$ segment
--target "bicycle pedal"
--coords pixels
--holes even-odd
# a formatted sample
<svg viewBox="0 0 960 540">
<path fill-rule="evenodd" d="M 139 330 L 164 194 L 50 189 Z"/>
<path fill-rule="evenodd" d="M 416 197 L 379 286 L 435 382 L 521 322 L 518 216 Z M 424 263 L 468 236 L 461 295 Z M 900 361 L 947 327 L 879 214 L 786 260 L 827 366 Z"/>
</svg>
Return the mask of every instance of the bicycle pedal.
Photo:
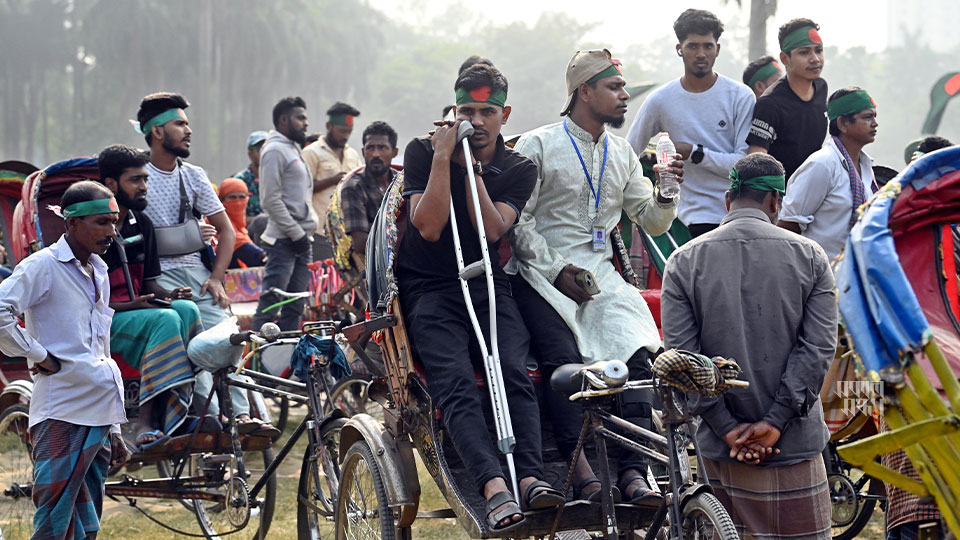
<svg viewBox="0 0 960 540">
<path fill-rule="evenodd" d="M 556 534 L 556 538 L 559 540 L 593 540 L 593 537 L 585 530 L 574 530 L 558 531 Z"/>
</svg>

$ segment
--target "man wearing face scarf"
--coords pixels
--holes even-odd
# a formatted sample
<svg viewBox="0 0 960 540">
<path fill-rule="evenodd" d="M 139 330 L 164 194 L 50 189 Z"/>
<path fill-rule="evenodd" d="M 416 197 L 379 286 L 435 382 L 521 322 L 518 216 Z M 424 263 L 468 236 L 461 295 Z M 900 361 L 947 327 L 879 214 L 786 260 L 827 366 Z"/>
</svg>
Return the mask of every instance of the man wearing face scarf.
<svg viewBox="0 0 960 540">
<path fill-rule="evenodd" d="M 265 252 L 251 241 L 246 224 L 246 214 L 251 195 L 244 180 L 237 178 L 229 178 L 220 183 L 218 194 L 233 227 L 236 235 L 235 247 L 229 268 L 254 267 L 264 265 Z"/>
<path fill-rule="evenodd" d="M 299 97 L 287 97 L 280 100 L 273 109 L 273 122 L 276 129 L 271 131 L 261 150 L 260 173 L 261 207 L 268 217 L 268 225 L 260 238 L 268 257 L 261 288 L 266 292 L 275 287 L 291 293 L 307 291 L 310 273 L 308 265 L 312 260 L 312 238 L 319 221 L 310 202 L 313 182 L 312 176 L 300 153 L 308 128 L 305 101 Z M 285 331 L 297 329 L 304 309 L 304 298 L 281 307 L 278 324 Z M 264 292 L 260 297 L 257 311 L 251 326 L 256 329 L 273 319 L 274 313 L 264 313 L 263 309 L 279 301 L 275 294 Z"/>
</svg>

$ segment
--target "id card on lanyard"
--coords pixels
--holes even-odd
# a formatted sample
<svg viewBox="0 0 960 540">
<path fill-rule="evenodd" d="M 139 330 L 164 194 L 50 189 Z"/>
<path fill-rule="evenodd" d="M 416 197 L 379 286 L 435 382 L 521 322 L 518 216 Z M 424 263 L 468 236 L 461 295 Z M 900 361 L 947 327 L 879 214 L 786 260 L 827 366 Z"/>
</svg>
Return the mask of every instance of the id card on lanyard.
<svg viewBox="0 0 960 540">
<path fill-rule="evenodd" d="M 607 158 L 608 142 L 610 138 L 605 138 L 603 160 L 596 190 L 594 188 L 591 177 L 578 147 L 574 139 L 570 133 L 565 119 L 563 126 L 575 150 L 582 167 L 584 173 L 589 187 L 595 199 L 595 210 L 592 228 L 592 237 L 593 251 L 598 252 L 604 252 L 606 248 L 606 230 L 600 221 L 599 204 L 599 195 L 601 194 L 602 184 Z"/>
</svg>

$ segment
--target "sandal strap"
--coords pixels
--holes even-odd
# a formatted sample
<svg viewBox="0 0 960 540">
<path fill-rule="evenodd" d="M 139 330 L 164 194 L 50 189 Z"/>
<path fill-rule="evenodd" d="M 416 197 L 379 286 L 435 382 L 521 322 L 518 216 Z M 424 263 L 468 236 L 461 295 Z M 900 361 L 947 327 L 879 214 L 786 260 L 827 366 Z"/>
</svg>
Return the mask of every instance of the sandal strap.
<svg viewBox="0 0 960 540">
<path fill-rule="evenodd" d="M 499 491 L 487 500 L 487 506 L 490 510 L 489 514 L 496 508 L 505 504 L 510 503 L 517 504 L 517 501 L 509 491 Z"/>
<path fill-rule="evenodd" d="M 561 496 L 560 492 L 547 482 L 542 480 L 536 480 L 528 486 L 524 492 L 524 499 L 528 504 L 533 496 L 544 493 L 553 493 Z"/>
<path fill-rule="evenodd" d="M 593 476 L 584 479 L 576 484 L 574 487 L 575 492 L 578 494 L 582 491 L 584 487 L 593 483 L 601 483 L 601 480 L 597 476 Z"/>
</svg>

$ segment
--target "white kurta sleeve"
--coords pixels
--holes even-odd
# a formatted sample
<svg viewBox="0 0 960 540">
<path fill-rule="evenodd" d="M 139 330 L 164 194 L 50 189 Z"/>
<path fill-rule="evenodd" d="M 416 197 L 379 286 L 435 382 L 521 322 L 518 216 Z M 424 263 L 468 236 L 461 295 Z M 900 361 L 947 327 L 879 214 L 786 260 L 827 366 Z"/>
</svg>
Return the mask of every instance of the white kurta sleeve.
<svg viewBox="0 0 960 540">
<path fill-rule="evenodd" d="M 17 317 L 43 298 L 49 291 L 49 275 L 43 263 L 47 261 L 34 257 L 44 257 L 40 255 L 27 258 L 15 267 L 13 274 L 0 283 L 0 351 L 9 356 L 22 356 L 27 358 L 29 368 L 46 359 L 47 355 L 45 348 L 24 329 L 20 327 Z"/>
<path fill-rule="evenodd" d="M 631 220 L 640 226 L 644 231 L 653 236 L 657 236 L 666 232 L 670 227 L 677 214 L 677 204 L 678 198 L 673 199 L 670 203 L 662 204 L 656 200 L 652 182 L 644 175 L 636 154 L 633 150 L 629 148 L 630 168 L 630 174 L 624 188 L 623 199 L 623 209 Z"/>
</svg>

